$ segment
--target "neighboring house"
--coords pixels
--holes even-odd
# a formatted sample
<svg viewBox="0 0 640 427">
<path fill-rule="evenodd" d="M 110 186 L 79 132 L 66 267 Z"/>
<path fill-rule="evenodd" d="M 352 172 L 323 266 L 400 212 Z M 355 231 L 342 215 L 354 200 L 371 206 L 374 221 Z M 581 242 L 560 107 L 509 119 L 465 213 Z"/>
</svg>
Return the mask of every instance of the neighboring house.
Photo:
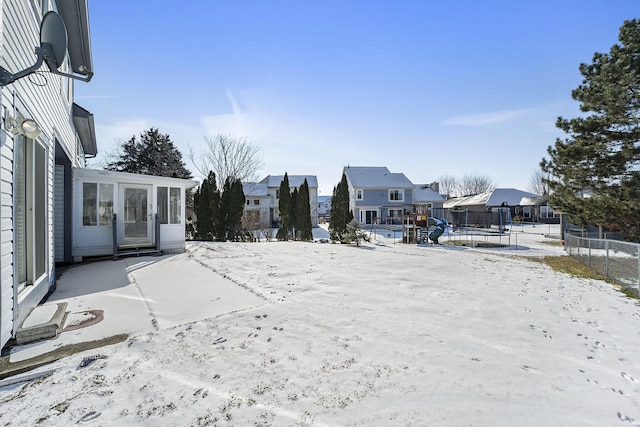
<svg viewBox="0 0 640 427">
<path fill-rule="evenodd" d="M 362 224 L 374 224 L 379 217 L 379 222 L 388 223 L 401 223 L 401 219 L 404 214 L 412 209 L 415 186 L 403 173 L 392 173 L 385 167 L 355 167 L 347 166 L 342 170 L 347 179 L 349 194 L 349 209 L 353 212 L 354 218 Z"/>
<path fill-rule="evenodd" d="M 267 193 L 269 196 L 269 202 L 268 207 L 269 211 L 268 218 L 273 227 L 277 227 L 280 223 L 279 204 L 279 193 L 280 185 L 284 178 L 284 175 L 277 175 L 275 176 L 269 175 L 258 183 L 263 184 L 267 186 Z M 291 192 L 295 188 L 299 189 L 306 178 L 309 189 L 309 198 L 312 224 L 313 228 L 318 226 L 318 185 L 316 176 L 308 175 L 288 175 L 289 185 Z"/>
<path fill-rule="evenodd" d="M 81 262 L 83 257 L 122 254 L 132 250 L 138 253 L 152 252 L 175 253 L 183 252 L 185 248 L 185 196 L 187 191 L 196 186 L 196 182 L 184 179 L 81 168 L 73 168 L 73 191 L 74 207 L 73 212 L 72 253 L 74 261 Z M 56 241 L 61 237 L 56 235 Z"/>
<path fill-rule="evenodd" d="M 470 212 L 487 212 L 497 208 L 509 208 L 512 218 L 517 215 L 521 215 L 528 206 L 521 206 L 523 198 L 536 198 L 540 195 L 524 191 L 510 188 L 501 188 L 483 193 L 477 195 L 450 199 L 445 201 L 443 205 L 445 209 L 450 211 L 457 210 L 467 210 Z"/>
<path fill-rule="evenodd" d="M 331 205 L 332 196 L 318 196 L 318 210 L 317 208 L 318 215 L 318 219 L 320 223 L 328 222 L 330 217 Z"/>
<path fill-rule="evenodd" d="M 549 196 L 544 196 L 532 197 L 523 197 L 519 204 L 520 205 L 516 210 L 516 216 L 514 216 L 514 220 L 521 220 L 527 222 L 536 222 L 548 224 L 560 224 L 560 213 L 555 213 L 548 203 Z"/>
<path fill-rule="evenodd" d="M 36 74 L 10 82 L 6 80 L 0 91 L 1 116 L 0 147 L 0 231 L 0 348 L 14 336 L 17 329 L 35 306 L 53 290 L 55 282 L 55 259 L 64 260 L 71 256 L 70 238 L 61 240 L 59 246 L 53 235 L 71 236 L 72 200 L 72 167 L 85 167 L 85 159 L 95 155 L 97 151 L 92 115 L 74 102 L 74 79 L 49 72 Z M 39 47 L 41 21 L 47 12 L 56 10 L 66 26 L 68 45 L 65 59 L 60 65 L 59 70 L 68 74 L 79 73 L 90 78 L 93 69 L 86 0 L 57 0 L 40 1 L 15 0 L 0 2 L 0 65 L 9 73 L 15 75 L 37 63 L 34 48 Z M 33 119 L 31 128 L 18 127 L 24 119 Z"/>
<path fill-rule="evenodd" d="M 436 181 L 430 184 L 421 184 L 415 185 L 413 195 L 414 212 L 419 215 L 427 215 L 425 216 L 440 218 L 444 217 L 443 205 L 446 199 L 439 192 L 439 185 Z"/>
<path fill-rule="evenodd" d="M 271 227 L 270 209 L 270 203 L 271 197 L 268 191 L 267 184 L 261 183 L 243 183 L 243 190 L 245 197 L 245 208 L 243 214 L 243 223 L 251 230 L 257 230 L 263 228 L 267 228 Z"/>
</svg>

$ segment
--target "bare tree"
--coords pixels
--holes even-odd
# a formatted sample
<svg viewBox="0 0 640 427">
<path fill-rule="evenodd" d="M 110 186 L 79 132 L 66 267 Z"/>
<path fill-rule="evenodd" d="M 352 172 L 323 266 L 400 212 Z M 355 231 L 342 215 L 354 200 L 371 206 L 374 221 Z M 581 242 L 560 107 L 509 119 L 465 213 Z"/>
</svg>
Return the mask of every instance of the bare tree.
<svg viewBox="0 0 640 427">
<path fill-rule="evenodd" d="M 534 193 L 540 195 L 549 195 L 549 185 L 548 181 L 550 177 L 550 174 L 542 171 L 541 169 L 536 169 L 532 174 L 530 178 L 529 186 L 529 190 Z"/>
<path fill-rule="evenodd" d="M 193 148 L 189 146 L 189 158 L 198 172 L 202 177 L 206 177 L 210 171 L 215 172 L 218 188 L 223 188 L 225 181 L 230 177 L 241 181 L 242 182 L 256 180 L 257 172 L 263 167 L 264 163 L 260 155 L 260 151 L 259 147 L 254 145 L 244 137 L 240 138 L 236 138 L 229 135 L 218 134 L 215 138 L 204 137 L 205 145 L 201 150 L 199 159 L 197 161 Z"/>
<path fill-rule="evenodd" d="M 495 189 L 495 185 L 493 181 L 490 177 L 482 175 L 476 174 L 471 175 L 464 175 L 461 182 L 460 189 L 461 195 L 466 196 L 471 195 L 475 195 L 494 190 Z"/>
<path fill-rule="evenodd" d="M 460 185 L 458 180 L 455 176 L 449 175 L 443 175 L 438 178 L 440 189 L 440 194 L 445 194 L 449 197 L 457 196 Z"/>
</svg>

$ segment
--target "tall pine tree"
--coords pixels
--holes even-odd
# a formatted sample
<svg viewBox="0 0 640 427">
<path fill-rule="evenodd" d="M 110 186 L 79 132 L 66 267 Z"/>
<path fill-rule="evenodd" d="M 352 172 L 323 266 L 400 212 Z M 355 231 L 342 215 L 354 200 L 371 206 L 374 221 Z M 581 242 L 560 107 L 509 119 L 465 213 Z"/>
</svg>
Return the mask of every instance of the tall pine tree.
<svg viewBox="0 0 640 427">
<path fill-rule="evenodd" d="M 311 213 L 309 187 L 306 177 L 302 185 L 301 185 L 297 195 L 297 212 L 296 216 L 297 220 L 297 233 L 300 240 L 307 241 L 313 240 Z"/>
<path fill-rule="evenodd" d="M 224 230 L 221 234 L 222 240 L 226 240 L 235 241 L 242 240 L 243 235 L 242 224 L 242 219 L 245 203 L 245 197 L 241 182 L 237 179 L 227 178 L 221 200 L 221 224 L 220 229 Z"/>
<path fill-rule="evenodd" d="M 276 234 L 277 239 L 282 241 L 288 239 L 293 227 L 290 212 L 290 199 L 291 199 L 288 175 L 285 171 L 284 177 L 280 185 L 279 192 L 279 211 L 281 220 L 281 224 Z"/>
<path fill-rule="evenodd" d="M 215 235 L 215 230 L 214 225 L 219 215 L 220 194 L 216 186 L 216 178 L 214 173 L 210 171 L 207 177 L 202 183 L 194 196 L 194 209 L 197 217 L 196 230 L 196 238 L 200 240 L 206 240 L 210 241 L 214 239 Z"/>
<path fill-rule="evenodd" d="M 289 205 L 289 213 L 291 224 L 291 230 L 290 234 L 293 238 L 293 240 L 298 240 L 298 231 L 299 233 L 298 226 L 299 228 L 297 211 L 298 207 L 298 189 L 294 187 L 293 191 L 292 189 Z"/>
<path fill-rule="evenodd" d="M 334 188 L 331 204 L 329 227 L 330 236 L 332 240 L 336 240 L 341 242 L 345 239 L 343 237 L 347 231 L 347 225 L 353 218 L 353 214 L 349 208 L 349 195 L 348 184 L 346 174 L 343 173 L 340 183 Z"/>
<path fill-rule="evenodd" d="M 557 139 L 555 145 L 548 148 L 548 159 L 542 159 L 541 166 L 543 171 L 549 173 L 550 203 L 568 213 L 570 221 L 582 226 L 592 225 L 607 226 L 625 231 L 635 238 L 640 236 L 640 154 L 640 20 L 624 21 L 619 34 L 620 43 L 613 46 L 608 53 L 595 53 L 591 64 L 581 64 L 579 69 L 583 77 L 582 84 L 572 92 L 572 97 L 580 103 L 580 108 L 584 115 L 573 119 L 558 118 L 556 126 L 569 135 L 565 140 Z"/>
</svg>

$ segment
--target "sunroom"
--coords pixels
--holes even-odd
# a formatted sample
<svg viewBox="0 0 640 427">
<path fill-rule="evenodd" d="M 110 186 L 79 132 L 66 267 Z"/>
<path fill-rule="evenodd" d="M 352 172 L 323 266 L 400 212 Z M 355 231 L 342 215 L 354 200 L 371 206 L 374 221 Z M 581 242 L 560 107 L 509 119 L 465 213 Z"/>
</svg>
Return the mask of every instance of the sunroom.
<svg viewBox="0 0 640 427">
<path fill-rule="evenodd" d="M 122 255 L 160 253 L 177 253 L 185 250 L 186 193 L 196 186 L 196 181 L 173 178 L 91 169 L 73 168 L 73 181 L 74 209 L 73 216 L 72 251 L 74 261 L 79 262 L 85 257 L 103 256 L 112 255 L 116 258 Z"/>
</svg>

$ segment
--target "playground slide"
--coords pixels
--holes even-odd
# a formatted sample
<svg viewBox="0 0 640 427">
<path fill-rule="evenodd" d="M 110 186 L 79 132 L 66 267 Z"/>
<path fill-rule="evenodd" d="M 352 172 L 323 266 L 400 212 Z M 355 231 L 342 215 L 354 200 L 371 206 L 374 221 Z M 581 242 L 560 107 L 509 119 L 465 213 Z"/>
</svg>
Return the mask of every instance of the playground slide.
<svg viewBox="0 0 640 427">
<path fill-rule="evenodd" d="M 438 238 L 445 232 L 447 225 L 447 221 L 443 219 L 439 219 L 430 217 L 428 219 L 428 226 L 436 226 L 435 230 L 431 232 L 428 236 L 430 240 L 437 244 L 438 242 Z"/>
</svg>

